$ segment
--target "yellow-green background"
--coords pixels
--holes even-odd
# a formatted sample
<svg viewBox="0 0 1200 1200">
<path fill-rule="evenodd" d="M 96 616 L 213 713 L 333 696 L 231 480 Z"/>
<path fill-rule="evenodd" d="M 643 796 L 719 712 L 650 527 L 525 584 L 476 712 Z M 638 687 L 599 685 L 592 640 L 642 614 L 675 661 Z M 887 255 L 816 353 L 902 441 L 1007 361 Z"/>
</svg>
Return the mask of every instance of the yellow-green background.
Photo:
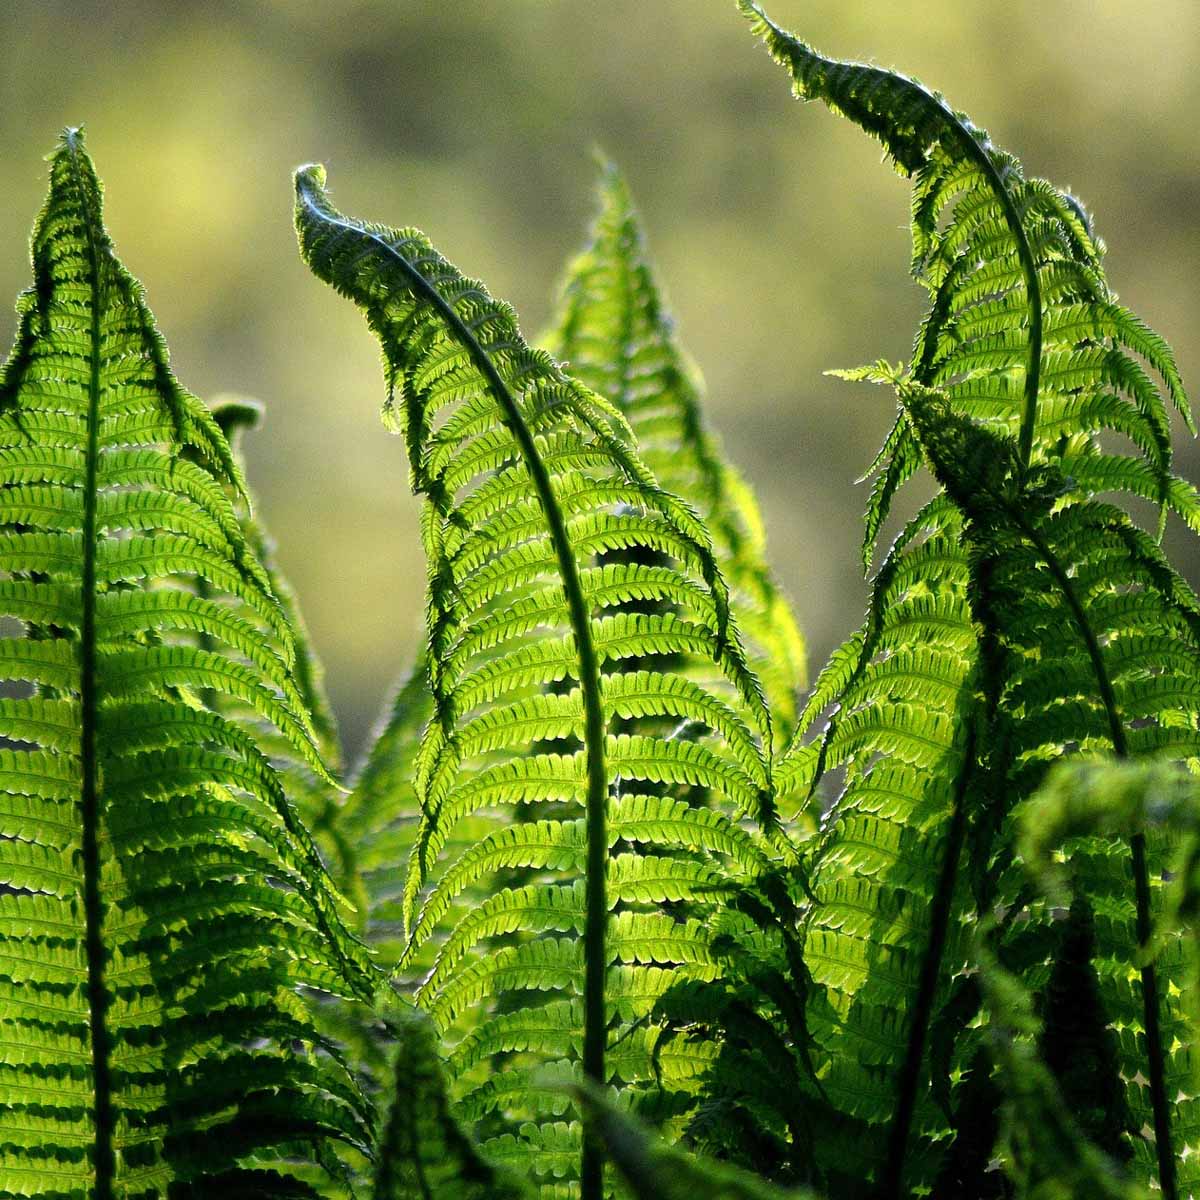
<svg viewBox="0 0 1200 1200">
<path fill-rule="evenodd" d="M 301 267 L 291 229 L 289 171 L 302 160 L 326 161 L 337 202 L 351 213 L 424 228 L 452 259 L 515 304 L 530 335 L 547 320 L 562 261 L 578 247 L 590 215 L 593 167 L 587 151 L 596 142 L 623 165 L 638 196 L 683 338 L 708 377 L 710 420 L 760 491 L 777 571 L 808 633 L 815 666 L 857 620 L 866 595 L 858 564 L 858 519 L 865 491 L 852 485 L 888 426 L 893 405 L 885 392 L 823 378 L 822 368 L 906 356 L 921 300 L 907 276 L 907 186 L 882 163 L 877 145 L 822 110 L 790 100 L 786 83 L 726 0 L 280 0 L 205 2 L 3 0 L 0 20 L 0 297 L 15 294 L 28 278 L 26 238 L 44 186 L 42 158 L 63 124 L 83 122 L 107 191 L 107 220 L 125 264 L 144 282 L 182 380 L 205 398 L 229 390 L 262 398 L 269 420 L 248 445 L 252 481 L 306 613 L 350 747 L 359 745 L 391 681 L 406 665 L 420 631 L 423 571 L 402 446 L 377 421 L 382 388 L 375 346 L 356 312 Z M 828 52 L 900 66 L 940 89 L 1036 173 L 1073 188 L 1090 207 L 1110 247 L 1109 276 L 1123 299 L 1174 343 L 1186 379 L 1200 390 L 1200 3 L 1188 0 L 774 0 L 772 13 Z M 1200 560 L 1183 537 L 1172 539 L 1189 574 Z M 1200 474 L 1191 446 L 1180 455 L 1184 472 Z"/>
</svg>

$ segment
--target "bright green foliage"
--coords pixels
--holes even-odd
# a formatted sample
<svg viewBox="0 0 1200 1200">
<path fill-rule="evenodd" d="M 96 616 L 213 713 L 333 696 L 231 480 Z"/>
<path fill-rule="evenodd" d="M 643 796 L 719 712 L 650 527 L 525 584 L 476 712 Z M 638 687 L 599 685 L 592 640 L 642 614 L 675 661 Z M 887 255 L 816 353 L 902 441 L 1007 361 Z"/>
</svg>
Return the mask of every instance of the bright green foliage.
<svg viewBox="0 0 1200 1200">
<path fill-rule="evenodd" d="M 390 396 L 384 413 L 405 433 L 415 490 L 428 497 L 421 524 L 429 571 L 427 670 L 435 708 L 414 767 L 421 818 L 403 898 L 414 953 L 439 926 L 457 897 L 487 878 L 497 881 L 486 901 L 466 910 L 442 943 L 417 997 L 442 1029 L 463 1032 L 449 1059 L 463 1114 L 499 1131 L 486 1142 L 556 1195 L 579 1171 L 583 1195 L 596 1194 L 595 1162 L 566 1115 L 567 1095 L 538 1079 L 645 1080 L 651 1075 L 645 1016 L 670 977 L 712 968 L 701 925 L 666 910 L 717 888 L 758 854 L 751 840 L 726 813 L 771 822 L 770 721 L 756 678 L 746 665 L 706 529 L 689 506 L 662 490 L 633 448 L 628 424 L 615 408 L 522 341 L 512 312 L 450 266 L 418 232 L 354 223 L 330 207 L 318 167 L 297 174 L 297 221 L 302 251 L 314 272 L 362 305 L 383 346 Z M 435 882 L 431 872 L 463 822 L 482 817 L 491 825 Z M 672 671 L 658 665 L 679 655 L 705 670 Z M 532 805 L 533 820 L 512 822 L 509 808 Z M 517 1114 L 542 1121 L 507 1129 Z M 688 803 L 700 791 L 709 809 Z"/>
<path fill-rule="evenodd" d="M 371 1116 L 346 1072 L 317 1035 L 296 992 L 299 985 L 366 997 L 374 985 L 361 949 L 343 929 L 335 892 L 268 756 L 277 735 L 315 776 L 327 777 L 306 710 L 292 627 L 238 516 L 246 491 L 225 437 L 203 404 L 177 384 L 138 284 L 117 261 L 102 224 L 100 187 L 77 130 L 68 130 L 51 159 L 51 188 L 32 237 L 34 284 L 19 300 L 17 341 L 0 377 L 0 607 L 12 624 L 0 647 L 7 695 L 0 703 L 2 817 L 0 923 L 6 965 L 0 982 L 0 1194 L 44 1196 L 309 1195 L 337 1143 L 368 1150 Z M 254 725 L 228 719 L 204 698 L 225 696 L 255 713 Z"/>
<path fill-rule="evenodd" d="M 1147 367 L 1161 377 L 1161 388 L 1193 427 L 1177 369 L 1167 344 L 1111 296 L 1100 262 L 1104 249 L 1079 201 L 1042 180 L 1026 180 L 1016 159 L 992 145 L 986 133 L 915 80 L 881 68 L 827 59 L 770 22 L 752 0 L 738 0 L 775 58 L 790 71 L 798 97 L 822 101 L 880 140 L 900 172 L 912 178 L 913 275 L 929 292 L 930 310 L 915 340 L 910 375 L 916 383 L 944 391 L 955 410 L 1019 439 L 1020 461 L 1028 466 L 1034 445 L 1059 459 L 1083 489 L 1130 492 L 1180 512 L 1194 528 L 1200 528 L 1194 488 L 1170 477 L 1171 447 L 1168 417 Z M 910 427 L 902 414 L 871 469 L 875 476 L 864 539 L 866 560 L 896 491 L 922 464 Z M 1139 459 L 1099 453 L 1094 436 L 1106 430 L 1129 438 L 1140 451 Z"/>
<path fill-rule="evenodd" d="M 913 182 L 913 271 L 931 301 L 909 363 L 840 373 L 894 388 L 898 417 L 872 468 L 863 562 L 869 567 L 898 489 L 924 466 L 940 487 L 880 557 L 863 626 L 836 650 L 797 714 L 803 644 L 767 569 L 755 502 L 703 427 L 698 377 L 675 343 L 624 182 L 606 164 L 592 240 L 570 270 L 549 354 L 525 344 L 512 311 L 449 265 L 421 233 L 356 222 L 331 207 L 318 166 L 296 173 L 296 230 L 312 271 L 362 307 L 384 350 L 387 425 L 405 437 L 428 571 L 428 642 L 346 797 L 332 779 L 338 741 L 314 654 L 251 506 L 231 439 L 258 415 L 245 401 L 208 409 L 176 383 L 138 286 L 116 261 L 100 218 L 100 188 L 76 130 L 56 150 L 13 353 L 0 373 L 0 737 L 0 1197 L 364 1196 L 386 1199 L 782 1198 L 797 1184 L 836 1200 L 1144 1199 L 1199 1194 L 1200 604 L 1158 544 L 1170 512 L 1200 532 L 1200 496 L 1171 472 L 1171 405 L 1192 422 L 1170 349 L 1112 296 L 1089 218 L 1077 200 L 1035 179 L 936 94 L 892 71 L 825 58 L 738 0 L 803 99 L 817 99 L 867 130 Z M 389 985 L 346 922 L 345 892 Z"/>
<path fill-rule="evenodd" d="M 896 424 L 873 468 L 876 478 L 867 515 L 867 561 L 897 488 L 925 463 L 947 490 L 910 522 L 877 571 L 866 624 L 830 659 L 776 774 L 784 813 L 820 802 L 819 784 L 832 768 L 845 769 L 843 789 L 825 813 L 808 881 L 816 900 L 805 923 L 804 959 L 816 986 L 808 1005 L 819 1077 L 851 1138 L 819 1138 L 816 1155 L 834 1190 L 853 1189 L 865 1168 L 874 1170 L 886 1196 L 920 1184 L 950 1196 L 982 1186 L 992 1140 L 980 1131 L 992 1083 L 988 1049 L 972 1030 L 980 1006 L 964 929 L 999 902 L 1024 913 L 1008 813 L 1037 786 L 1047 762 L 1077 748 L 1193 755 L 1197 691 L 1193 668 L 1178 649 L 1193 644 L 1192 599 L 1145 534 L 1094 495 L 1108 491 L 1150 500 L 1197 526 L 1195 490 L 1170 474 L 1169 401 L 1189 415 L 1170 349 L 1113 299 L 1101 272 L 1101 248 L 1079 203 L 1041 181 L 1025 181 L 1016 162 L 921 84 L 878 68 L 829 60 L 786 33 L 744 0 L 741 6 L 805 99 L 820 99 L 880 139 L 902 173 L 913 176 L 914 273 L 931 295 L 909 368 L 880 364 L 848 375 L 896 386 L 901 402 Z M 1137 1134 L 1168 1119 L 1142 1082 L 1169 1056 L 1162 1096 L 1182 1078 L 1173 987 L 1158 987 L 1166 1026 L 1154 1036 L 1155 981 L 1137 977 L 1139 931 L 1159 867 L 1137 843 L 1096 847 L 1089 898 L 1097 911 L 1097 969 L 1109 1016 L 1117 1023 L 1139 1172 L 1168 1180 L 1172 1160 Z M 1030 986 L 1045 987 L 1066 935 L 1040 908 L 1009 939 Z M 1187 1100 L 1169 1137 L 1177 1153 L 1195 1139 Z M 1103 695 L 1105 671 L 1115 692 L 1116 720 Z M 886 1138 L 854 1126 L 855 1120 L 888 1127 Z M 1114 433 L 1132 442 L 1133 455 L 1112 449 Z M 1064 591 L 1059 575 L 1079 578 Z"/>
<path fill-rule="evenodd" d="M 612 163 L 604 161 L 599 185 L 600 207 L 587 249 L 570 265 L 555 331 L 545 341 L 550 352 L 567 363 L 576 378 L 611 401 L 628 420 L 643 460 L 664 488 L 688 501 L 707 523 L 719 566 L 730 584 L 741 629 L 747 638 L 751 665 L 762 680 L 776 728 L 786 732 L 794 726 L 796 695 L 805 684 L 804 643 L 789 608 L 766 567 L 763 524 L 754 495 L 736 470 L 721 457 L 719 445 L 703 423 L 699 373 L 676 345 L 672 321 L 665 307 L 647 255 L 642 230 L 625 181 Z"/>
<path fill-rule="evenodd" d="M 413 847 L 420 810 L 414 790 L 415 765 L 422 734 L 434 711 L 429 697 L 427 671 L 422 657 L 394 693 L 382 726 L 374 733 L 367 756 L 351 782 L 350 795 L 340 807 L 332 824 L 344 876 L 360 896 L 360 920 L 388 970 L 396 968 L 404 952 L 403 872 L 396 869 L 397 864 L 406 862 Z"/>
</svg>

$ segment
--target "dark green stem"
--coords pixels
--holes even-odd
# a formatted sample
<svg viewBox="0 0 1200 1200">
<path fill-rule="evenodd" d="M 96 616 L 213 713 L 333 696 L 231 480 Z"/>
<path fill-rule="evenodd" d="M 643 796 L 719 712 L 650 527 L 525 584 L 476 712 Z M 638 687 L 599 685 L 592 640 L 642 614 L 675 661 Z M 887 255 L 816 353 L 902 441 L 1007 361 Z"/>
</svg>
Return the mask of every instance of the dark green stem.
<svg viewBox="0 0 1200 1200">
<path fill-rule="evenodd" d="M 381 236 L 324 212 L 314 200 L 303 172 L 298 178 L 298 192 L 318 219 L 342 227 L 377 244 L 398 266 L 416 293 L 432 306 L 455 334 L 486 381 L 518 445 L 536 491 L 548 525 L 564 589 L 577 656 L 584 713 L 584 744 L 587 761 L 586 837 L 586 904 L 584 938 L 584 1003 L 583 1066 L 585 1075 L 601 1088 L 605 1083 L 606 1028 L 605 980 L 607 968 L 606 933 L 608 914 L 606 883 L 608 852 L 606 804 L 608 787 L 605 760 L 605 727 L 599 666 L 592 636 L 591 617 L 562 510 L 554 493 L 550 477 L 516 401 L 485 349 L 453 308 L 412 265 Z M 581 1200 L 602 1200 L 603 1154 L 599 1139 L 591 1135 L 595 1118 L 586 1112 L 581 1165 Z"/>
<path fill-rule="evenodd" d="M 93 1200 L 112 1200 L 115 1173 L 114 1126 L 107 1018 L 109 997 L 105 981 L 105 954 L 102 937 L 104 906 L 101 896 L 99 834 L 100 809 L 97 728 L 96 634 L 95 623 L 98 446 L 101 367 L 101 322 L 102 290 L 100 254 L 96 233 L 98 214 L 88 211 L 88 193 L 81 176 L 77 132 L 69 130 L 65 140 L 80 205 L 87 244 L 91 306 L 91 342 L 82 546 L 80 665 L 81 735 L 80 739 L 82 854 L 94 1116 Z"/>
<path fill-rule="evenodd" d="M 1150 1091 L 1160 1188 L 1165 1200 L 1177 1200 L 1176 1169 L 1171 1131 L 1170 1112 L 1166 1089 L 1158 984 L 1153 965 L 1148 963 L 1140 969 L 1144 1024 L 1147 1044 Z M 1015 508 L 1010 511 L 1017 524 L 1037 549 L 1056 580 L 1072 613 L 1089 653 L 1109 725 L 1115 753 L 1118 758 L 1127 758 L 1129 754 L 1124 728 L 1100 646 L 1072 586 L 1068 575 L 1041 534 Z M 1139 947 L 1146 948 L 1151 936 L 1151 902 L 1144 834 L 1135 834 L 1130 841 L 1135 892 L 1136 932 Z"/>
</svg>

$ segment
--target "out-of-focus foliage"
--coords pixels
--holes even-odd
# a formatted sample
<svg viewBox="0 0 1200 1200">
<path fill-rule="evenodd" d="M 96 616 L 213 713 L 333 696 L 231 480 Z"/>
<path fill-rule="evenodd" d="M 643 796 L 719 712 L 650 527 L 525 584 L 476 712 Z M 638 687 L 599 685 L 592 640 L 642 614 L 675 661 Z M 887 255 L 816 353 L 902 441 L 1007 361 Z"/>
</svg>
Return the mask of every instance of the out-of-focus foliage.
<svg viewBox="0 0 1200 1200">
<path fill-rule="evenodd" d="M 335 166 L 350 210 L 398 209 L 515 303 L 527 329 L 548 318 L 561 261 L 576 248 L 591 206 L 593 140 L 620 161 L 641 201 L 681 331 L 707 377 L 712 424 L 762 500 L 776 577 L 795 601 L 817 665 L 866 604 L 855 542 L 866 489 L 852 487 L 892 419 L 890 403 L 821 376 L 827 366 L 906 356 L 921 299 L 894 286 L 910 252 L 899 210 L 906 186 L 879 169 L 878 150 L 849 127 L 799 120 L 772 67 L 725 4 L 685 0 L 402 0 L 220 0 L 195 6 L 132 0 L 14 0 L 0 8 L 0 201 L 8 214 L 34 212 L 41 198 L 45 133 L 84 118 L 110 187 L 109 223 L 126 256 L 140 266 L 181 373 L 201 395 L 244 390 L 266 402 L 268 432 L 246 438 L 248 468 L 329 673 L 330 688 L 352 750 L 420 637 L 422 584 L 414 503 L 403 486 L 403 446 L 377 437 L 377 359 L 369 334 L 333 294 L 306 285 L 288 226 L 288 171 L 314 156 Z M 776 0 L 771 14 L 831 53 L 902 64 L 987 120 L 999 144 L 1020 147 L 1027 168 L 1071 185 L 1113 240 L 1107 271 L 1123 300 L 1174 343 L 1185 379 L 1200 368 L 1200 230 L 1192 128 L 1200 103 L 1200 49 L 1193 0 L 1161 0 L 1140 7 L 1059 0 L 1052 20 L 1035 0 L 998 5 L 941 0 Z M 25 229 L 19 219 L 0 228 L 0 296 L 22 287 Z M 1178 466 L 1189 477 L 1197 464 L 1188 447 Z M 1196 563 L 1172 554 L 1194 579 Z"/>
</svg>

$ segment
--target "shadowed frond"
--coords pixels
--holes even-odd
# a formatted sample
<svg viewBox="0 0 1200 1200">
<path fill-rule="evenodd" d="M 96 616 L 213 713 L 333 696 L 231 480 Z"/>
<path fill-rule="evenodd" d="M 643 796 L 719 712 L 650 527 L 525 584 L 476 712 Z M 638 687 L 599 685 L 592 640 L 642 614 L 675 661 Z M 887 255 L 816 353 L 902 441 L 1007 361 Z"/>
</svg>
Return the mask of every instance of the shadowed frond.
<svg viewBox="0 0 1200 1200">
<path fill-rule="evenodd" d="M 717 1161 L 692 1155 L 662 1142 L 596 1088 L 580 1087 L 575 1090 L 584 1109 L 594 1115 L 597 1133 L 622 1176 L 634 1200 L 813 1200 L 811 1192 L 799 1190 L 787 1190 L 770 1185 L 753 1175 Z"/>
<path fill-rule="evenodd" d="M 452 1114 L 439 1057 L 436 1034 L 428 1018 L 418 1011 L 397 1006 L 384 1016 L 395 1043 L 392 1065 L 393 1082 L 381 1133 L 372 1200 L 520 1200 L 533 1194 L 519 1179 L 488 1163 L 467 1133 L 460 1128 Z"/>
<path fill-rule="evenodd" d="M 998 1081 L 1003 1101 L 1003 1126 L 1001 1135 L 1004 1169 L 1012 1182 L 1014 1200 L 1073 1200 L 1083 1196 L 1104 1200 L 1147 1200 L 1153 1193 L 1129 1181 L 1117 1164 L 1096 1148 L 1084 1135 L 1076 1120 L 1075 1111 L 1060 1091 L 1054 1073 L 1039 1059 L 1036 1046 L 1040 1028 L 1028 993 L 1014 976 L 1004 970 L 990 952 L 977 949 L 984 1006 L 988 1017 L 987 1039 L 996 1063 Z"/>
<path fill-rule="evenodd" d="M 403 902 L 414 954 L 464 890 L 489 877 L 499 885 L 485 901 L 466 910 L 443 941 L 418 997 L 442 1031 L 471 1028 L 449 1061 L 465 1111 L 503 1130 L 518 1113 L 539 1119 L 484 1141 L 489 1154 L 502 1137 L 506 1164 L 537 1173 L 547 1196 L 577 1178 L 585 1198 L 599 1196 L 599 1161 L 565 1114 L 565 1093 L 534 1087 L 528 1071 L 540 1060 L 555 1062 L 562 1077 L 637 1080 L 639 1068 L 616 1047 L 636 1040 L 669 970 L 704 972 L 710 964 L 703 927 L 670 908 L 723 882 L 712 860 L 754 856 L 754 842 L 728 815 L 768 822 L 774 817 L 769 766 L 770 720 L 757 679 L 746 664 L 707 531 L 691 508 L 662 489 L 634 451 L 627 423 L 617 410 L 522 340 L 512 310 L 460 275 L 418 232 L 358 223 L 335 212 L 323 189 L 323 171 L 312 166 L 297 173 L 297 221 L 302 253 L 314 272 L 362 306 L 383 347 L 389 391 L 385 413 L 405 434 L 414 488 L 427 498 L 421 523 L 429 580 L 427 671 L 435 709 L 416 760 L 415 789 L 421 813 Z M 464 821 L 488 827 L 436 882 L 432 871 Z M 707 665 L 702 673 L 676 672 L 659 665 L 678 656 Z M 691 792 L 702 791 L 708 810 L 688 803 Z M 533 820 L 512 822 L 512 808 L 526 809 Z"/>
<path fill-rule="evenodd" d="M 1069 752 L 1167 756 L 1196 764 L 1200 742 L 1200 602 L 1166 562 L 1156 542 L 1114 506 L 1081 496 L 1052 465 L 1021 473 L 1018 446 L 956 415 L 940 395 L 902 388 L 901 397 L 935 474 L 965 515 L 978 616 L 995 631 L 1004 737 L 995 738 L 990 767 L 1000 788 L 1016 798 L 1032 795 L 1050 762 Z M 1124 843 L 1103 837 L 1073 843 L 1071 861 L 1081 898 L 1096 912 L 1095 953 L 1104 1022 L 1116 1026 L 1136 1168 L 1146 1183 L 1156 1177 L 1166 1195 L 1187 1194 L 1197 1183 L 1194 1155 L 1198 1112 L 1180 996 L 1184 980 L 1180 955 L 1142 962 L 1155 914 L 1163 908 L 1163 873 L 1171 864 L 1164 847 L 1135 830 Z M 1051 917 L 1034 909 L 1030 921 L 1008 933 L 1009 955 L 1022 959 L 1035 986 L 1048 982 L 1032 946 L 1046 937 Z M 1007 832 L 994 866 L 1000 904 L 1020 909 L 1023 884 L 1010 860 L 1013 835 Z M 1153 1129 L 1153 1142 L 1140 1134 Z"/>
<path fill-rule="evenodd" d="M 368 996 L 374 985 L 362 948 L 343 929 L 337 898 L 269 756 L 268 740 L 280 736 L 314 775 L 328 779 L 305 706 L 292 627 L 238 515 L 245 487 L 225 437 L 207 409 L 175 381 L 140 287 L 117 261 L 101 219 L 101 190 L 78 130 L 68 130 L 52 156 L 50 193 L 32 235 L 34 285 L 19 299 L 17 341 L 0 377 L 0 607 L 8 621 L 0 652 L 6 694 L 1 703 L 0 933 L 6 965 L 0 976 L 0 1195 L 95 1197 L 204 1194 L 309 1195 L 337 1143 L 368 1153 L 371 1116 L 347 1073 L 309 1020 L 297 986 Z M 226 697 L 256 714 L 251 726 L 204 705 L 208 695 Z"/>
<path fill-rule="evenodd" d="M 1200 911 L 1200 788 L 1192 771 L 1170 762 L 1070 762 L 1055 768 L 1021 814 L 1018 848 L 1023 864 L 1053 904 L 1066 905 L 1082 882 L 1074 875 L 1074 839 L 1117 838 L 1129 841 L 1140 835 L 1146 839 L 1152 859 L 1167 861 L 1166 882 L 1147 953 L 1156 961 L 1165 960 L 1180 982 L 1181 998 L 1193 1027 L 1183 1051 L 1191 1061 L 1193 1096 L 1200 1093 L 1200 1057 L 1195 1046 L 1200 1023 L 1200 942 L 1197 915 Z M 1179 1116 L 1194 1129 L 1200 1116 L 1200 1107 L 1193 1101 Z M 1186 959 L 1186 974 L 1179 975 L 1179 958 Z M 1187 1144 L 1196 1144 L 1194 1132 Z"/>
</svg>

